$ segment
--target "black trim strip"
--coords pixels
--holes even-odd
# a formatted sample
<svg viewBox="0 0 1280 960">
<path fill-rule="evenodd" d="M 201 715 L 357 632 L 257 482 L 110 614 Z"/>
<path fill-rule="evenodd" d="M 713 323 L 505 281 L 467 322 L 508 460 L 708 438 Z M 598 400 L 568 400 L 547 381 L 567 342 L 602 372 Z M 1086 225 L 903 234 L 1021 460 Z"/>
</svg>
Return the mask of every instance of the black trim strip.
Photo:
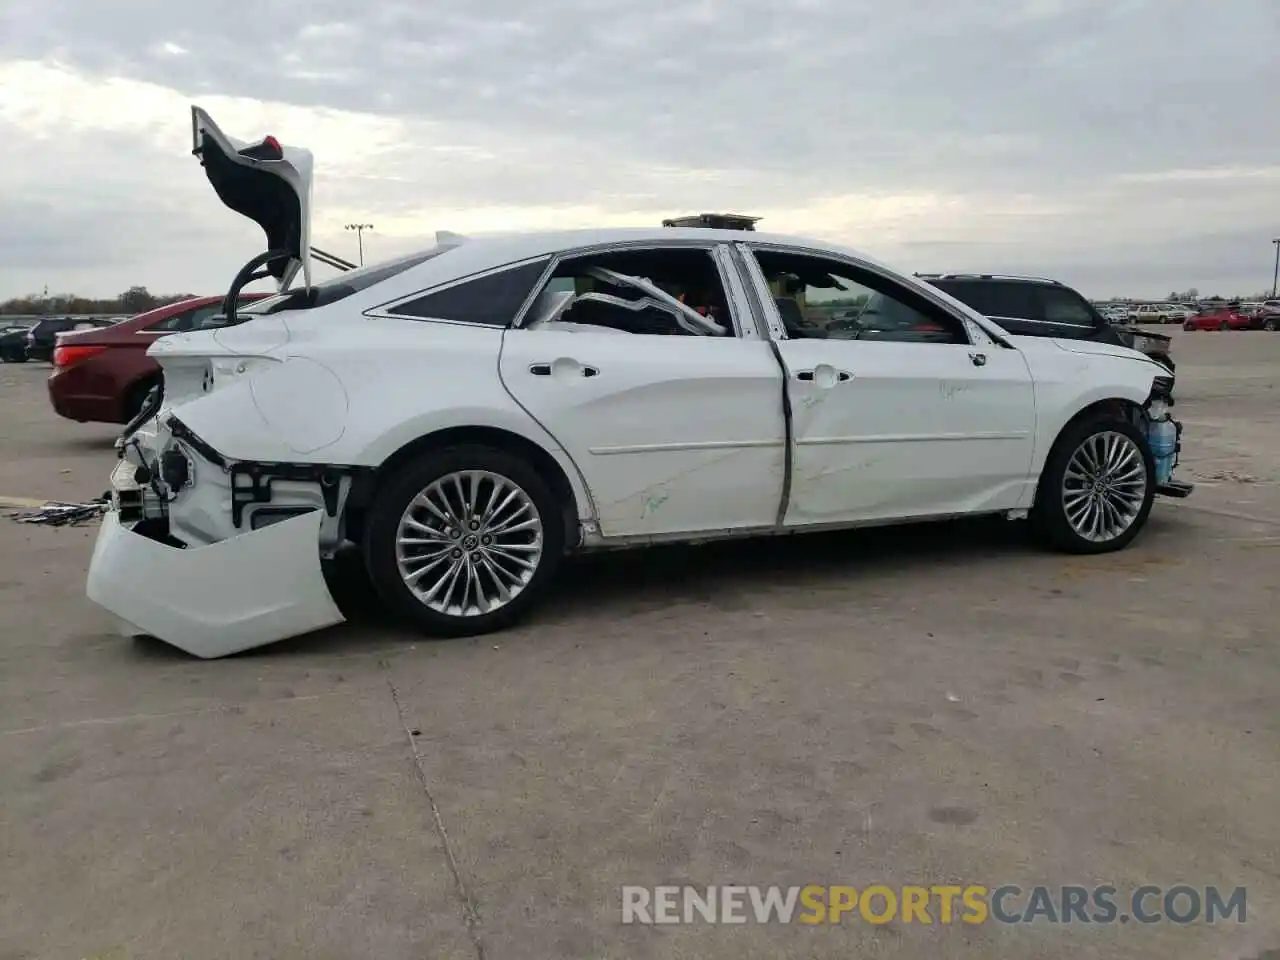
<svg viewBox="0 0 1280 960">
<path fill-rule="evenodd" d="M 756 327 L 768 344 L 775 359 L 781 379 L 781 402 L 784 424 L 784 470 L 782 487 L 775 524 L 780 530 L 784 525 L 791 494 L 795 439 L 792 407 L 789 392 L 789 372 L 776 340 L 773 336 L 769 326 L 767 309 L 762 300 L 749 267 L 744 261 L 746 254 L 737 243 L 725 245 L 728 252 L 728 258 L 737 274 L 741 285 L 749 298 L 749 307 L 755 315 L 753 319 Z"/>
</svg>

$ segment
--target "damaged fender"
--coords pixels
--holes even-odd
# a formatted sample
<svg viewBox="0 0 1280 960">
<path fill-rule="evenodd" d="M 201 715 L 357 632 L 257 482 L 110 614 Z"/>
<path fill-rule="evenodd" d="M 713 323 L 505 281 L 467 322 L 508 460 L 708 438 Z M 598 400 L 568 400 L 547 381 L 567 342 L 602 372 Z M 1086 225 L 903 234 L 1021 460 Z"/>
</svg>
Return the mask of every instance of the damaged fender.
<svg viewBox="0 0 1280 960">
<path fill-rule="evenodd" d="M 217 658 L 344 622 L 323 578 L 318 545 L 322 512 L 317 510 L 205 546 L 180 548 L 150 538 L 125 527 L 114 510 L 105 515 L 91 562 L 87 588 L 89 598 L 118 618 L 126 635 L 151 635 L 202 659 Z"/>
</svg>

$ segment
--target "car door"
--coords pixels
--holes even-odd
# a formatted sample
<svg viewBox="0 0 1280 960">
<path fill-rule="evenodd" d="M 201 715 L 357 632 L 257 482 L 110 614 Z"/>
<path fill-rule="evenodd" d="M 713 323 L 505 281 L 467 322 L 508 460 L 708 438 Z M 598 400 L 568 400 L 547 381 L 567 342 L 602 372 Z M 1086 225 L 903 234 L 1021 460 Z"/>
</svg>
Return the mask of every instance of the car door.
<svg viewBox="0 0 1280 960">
<path fill-rule="evenodd" d="M 788 527 L 960 514 L 1026 507 L 1035 488 L 1030 471 L 1035 424 L 1034 394 L 1028 366 L 1018 349 L 1000 344 L 923 292 L 877 267 L 815 253 L 748 243 L 739 245 L 745 267 L 767 315 L 784 363 L 792 424 L 792 469 L 784 522 Z M 848 329 L 847 320 L 833 326 L 827 319 L 854 309 L 892 317 Z M 780 324 L 781 311 L 803 314 L 806 324 L 795 328 Z"/>
<path fill-rule="evenodd" d="M 767 528 L 776 525 L 783 492 L 786 456 L 782 376 L 768 341 L 756 329 L 737 274 L 725 274 L 722 248 L 684 246 L 583 254 L 560 259 L 518 326 L 504 333 L 500 365 L 503 382 L 513 398 L 559 442 L 578 468 L 594 501 L 601 534 L 607 538 L 665 536 L 691 532 Z M 718 336 L 698 324 L 711 316 L 726 333 Z M 680 301 L 681 296 L 705 301 L 697 307 Z"/>
</svg>

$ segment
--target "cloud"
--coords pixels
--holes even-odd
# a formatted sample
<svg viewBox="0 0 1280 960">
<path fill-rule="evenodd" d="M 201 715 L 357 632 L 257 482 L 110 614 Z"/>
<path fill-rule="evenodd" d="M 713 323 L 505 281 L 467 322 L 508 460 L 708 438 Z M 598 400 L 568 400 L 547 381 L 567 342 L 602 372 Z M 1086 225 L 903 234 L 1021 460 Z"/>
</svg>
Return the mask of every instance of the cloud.
<svg viewBox="0 0 1280 960">
<path fill-rule="evenodd" d="M 316 243 L 350 255 L 344 221 L 371 222 L 370 256 L 390 255 L 423 244 L 434 231 L 649 224 L 675 213 L 728 208 L 765 216 L 764 227 L 842 240 L 909 269 L 1069 270 L 1088 293 L 1143 293 L 1185 286 L 1260 288 L 1269 277 L 1279 134 L 1268 119 L 1280 73 L 1274 53 L 1280 14 L 1272 0 L 1241 0 L 1212 9 L 1192 0 L 1007 0 L 974 6 L 923 0 L 897 6 L 860 0 L 642 2 L 638 0 L 486 0 L 468 5 L 373 0 L 357 9 L 331 0 L 230 0 L 218 5 L 174 5 L 156 0 L 10 0 L 0 17 L 0 217 L 26 231 L 0 233 L 0 296 L 44 287 L 105 294 L 138 282 L 157 289 L 217 290 L 260 243 L 254 227 L 219 206 L 190 155 L 188 105 L 198 101 L 229 133 L 248 139 L 270 133 L 316 152 Z"/>
</svg>

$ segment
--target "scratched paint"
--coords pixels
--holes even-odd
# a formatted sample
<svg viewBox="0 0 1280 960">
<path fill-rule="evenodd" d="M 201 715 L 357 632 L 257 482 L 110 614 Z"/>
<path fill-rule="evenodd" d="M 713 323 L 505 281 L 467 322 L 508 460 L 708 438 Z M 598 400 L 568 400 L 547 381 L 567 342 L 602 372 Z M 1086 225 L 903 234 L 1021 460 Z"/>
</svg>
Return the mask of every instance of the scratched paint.
<svg viewBox="0 0 1280 960">
<path fill-rule="evenodd" d="M 645 519 L 651 516 L 669 499 L 669 495 L 664 493 L 660 494 L 652 493 L 645 496 L 641 518 Z"/>
</svg>

